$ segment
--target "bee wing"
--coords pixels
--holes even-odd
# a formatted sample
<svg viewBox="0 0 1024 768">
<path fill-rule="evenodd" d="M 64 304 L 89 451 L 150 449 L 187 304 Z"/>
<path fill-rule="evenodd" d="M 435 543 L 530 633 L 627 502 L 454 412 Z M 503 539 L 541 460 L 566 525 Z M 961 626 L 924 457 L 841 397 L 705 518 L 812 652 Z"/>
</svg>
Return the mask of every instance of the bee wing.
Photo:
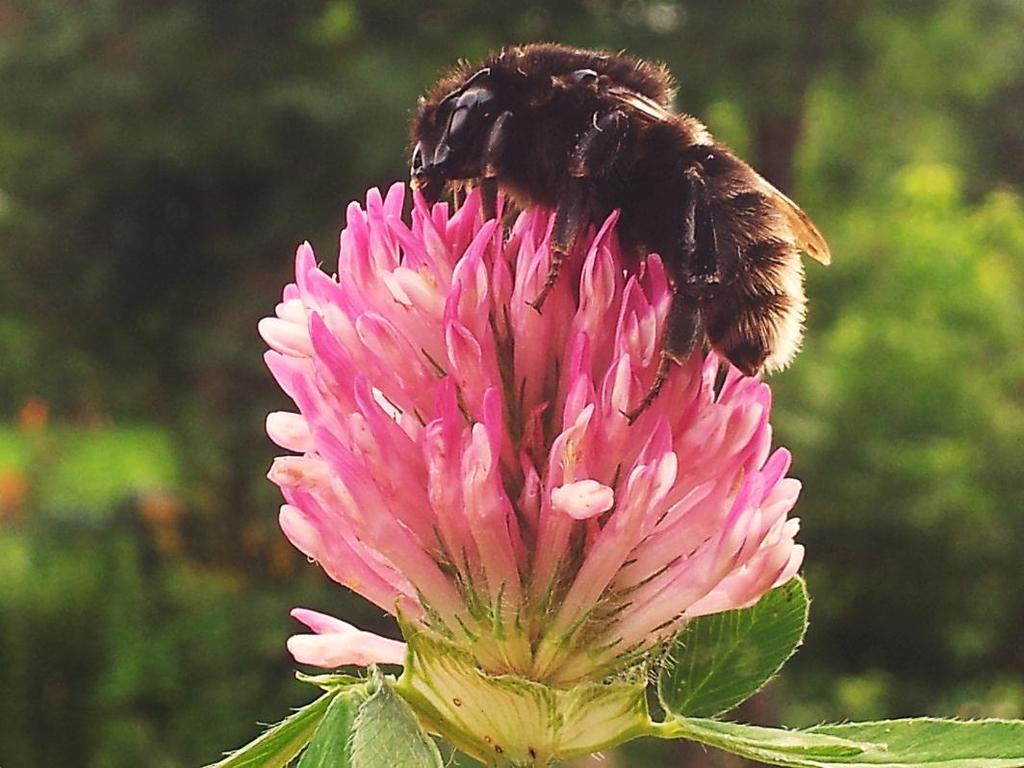
<svg viewBox="0 0 1024 768">
<path fill-rule="evenodd" d="M 797 248 L 819 262 L 826 265 L 831 264 L 831 254 L 830 249 L 821 232 L 796 203 L 754 171 L 757 182 L 758 191 L 765 195 L 774 205 L 776 210 L 782 215 L 792 234 Z"/>
<path fill-rule="evenodd" d="M 616 86 L 607 89 L 607 94 L 623 105 L 651 119 L 658 121 L 668 121 L 675 120 L 679 117 L 657 101 L 630 89 Z"/>
<path fill-rule="evenodd" d="M 753 178 L 755 188 L 768 199 L 782 216 L 792 235 L 794 244 L 798 249 L 823 264 L 828 265 L 831 261 L 830 249 L 822 234 L 811 220 L 796 203 L 744 163 Z M 688 115 L 677 115 L 653 99 L 626 88 L 611 87 L 607 93 L 634 112 L 656 121 L 682 121 L 690 131 L 692 140 L 696 144 L 712 144 L 713 140 L 701 123 Z"/>
</svg>

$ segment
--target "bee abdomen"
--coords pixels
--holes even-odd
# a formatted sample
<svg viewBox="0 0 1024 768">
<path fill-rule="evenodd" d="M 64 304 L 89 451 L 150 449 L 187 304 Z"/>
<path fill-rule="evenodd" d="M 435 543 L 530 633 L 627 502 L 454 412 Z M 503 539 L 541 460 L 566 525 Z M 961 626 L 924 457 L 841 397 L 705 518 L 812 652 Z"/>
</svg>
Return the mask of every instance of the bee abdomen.
<svg viewBox="0 0 1024 768">
<path fill-rule="evenodd" d="M 763 370 L 769 372 L 787 367 L 800 346 L 805 306 L 802 265 L 794 245 L 783 240 L 767 239 L 750 244 L 738 252 L 735 272 L 720 285 L 716 298 L 707 309 L 706 330 L 711 345 L 744 373 L 753 375 Z"/>
<path fill-rule="evenodd" d="M 783 239 L 784 223 L 771 201 L 757 191 L 744 190 L 718 199 L 718 205 L 715 213 L 716 227 L 721 226 L 724 230 L 725 238 L 739 251 L 761 248 L 765 256 L 769 256 L 772 243 Z"/>
</svg>

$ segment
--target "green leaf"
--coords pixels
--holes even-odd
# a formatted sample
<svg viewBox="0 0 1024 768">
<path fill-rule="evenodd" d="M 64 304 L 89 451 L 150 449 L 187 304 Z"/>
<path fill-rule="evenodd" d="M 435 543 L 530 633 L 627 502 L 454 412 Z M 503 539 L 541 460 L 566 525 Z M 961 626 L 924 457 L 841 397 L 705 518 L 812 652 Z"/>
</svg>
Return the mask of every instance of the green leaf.
<svg viewBox="0 0 1024 768">
<path fill-rule="evenodd" d="M 296 768 L 347 768 L 351 765 L 349 757 L 349 744 L 355 716 L 362 698 L 357 690 L 343 690 L 334 698 Z"/>
<path fill-rule="evenodd" d="M 965 721 L 919 718 L 876 722 L 822 725 L 809 730 L 814 733 L 886 744 L 888 759 L 899 756 L 899 762 L 909 764 L 927 764 L 944 768 L 1009 768 L 1013 766 L 1024 766 L 1024 721 L 996 719 Z"/>
<path fill-rule="evenodd" d="M 444 768 L 440 753 L 434 741 L 424 733 L 410 708 L 392 688 L 391 683 L 377 672 L 374 683 L 377 687 L 361 706 L 355 720 L 351 742 L 351 768 Z"/>
<path fill-rule="evenodd" d="M 772 764 L 788 766 L 827 766 L 849 758 L 862 756 L 868 748 L 878 745 L 866 744 L 825 734 L 814 734 L 800 731 L 770 728 L 698 718 L 679 718 L 662 724 L 663 732 L 659 735 L 694 740 L 747 758 Z"/>
<path fill-rule="evenodd" d="M 688 738 L 756 761 L 793 768 L 837 768 L 841 766 L 886 766 L 890 768 L 925 766 L 929 768 L 1018 768 L 1024 765 L 1024 721 L 992 720 L 964 721 L 928 719 L 929 718 L 819 726 L 806 730 L 784 730 L 695 718 L 678 718 L 660 725 L 660 736 Z"/>
<path fill-rule="evenodd" d="M 283 768 L 289 764 L 309 742 L 339 693 L 335 691 L 326 693 L 265 732 L 255 740 L 207 768 Z"/>
<path fill-rule="evenodd" d="M 769 592 L 752 607 L 701 617 L 689 622 L 677 638 L 670 659 L 662 669 L 658 682 L 658 694 L 663 707 L 672 714 L 691 717 L 711 717 L 726 711 L 753 695 L 771 679 L 801 643 L 807 625 L 808 599 L 803 580 L 798 577 Z"/>
</svg>

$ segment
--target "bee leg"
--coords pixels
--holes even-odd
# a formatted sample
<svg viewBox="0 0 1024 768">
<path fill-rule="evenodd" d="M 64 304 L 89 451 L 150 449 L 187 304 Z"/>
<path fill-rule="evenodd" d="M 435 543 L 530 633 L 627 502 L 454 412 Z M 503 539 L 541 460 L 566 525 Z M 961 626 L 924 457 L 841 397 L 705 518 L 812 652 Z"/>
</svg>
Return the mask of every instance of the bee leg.
<svg viewBox="0 0 1024 768">
<path fill-rule="evenodd" d="M 673 301 L 662 346 L 663 351 L 678 363 L 684 362 L 693 350 L 706 338 L 704 305 L 713 297 L 721 280 L 717 239 L 706 195 L 704 180 L 694 167 L 684 172 L 686 202 L 677 252 L 666 264 L 673 279 Z"/>
<path fill-rule="evenodd" d="M 684 292 L 674 293 L 665 334 L 662 343 L 662 357 L 667 358 L 678 364 L 685 362 L 693 351 L 702 343 L 705 337 L 705 314 L 699 300 L 695 300 Z"/>
<path fill-rule="evenodd" d="M 464 205 L 468 192 L 467 186 L 463 184 L 453 184 L 452 191 L 454 209 L 458 210 Z"/>
<path fill-rule="evenodd" d="M 628 412 L 623 413 L 629 424 L 632 425 L 636 420 L 654 401 L 658 396 L 664 384 L 668 378 L 671 367 L 674 361 L 671 355 L 662 350 L 660 358 L 659 365 L 652 385 L 638 406 Z"/>
<path fill-rule="evenodd" d="M 655 401 L 668 378 L 672 365 L 683 363 L 704 337 L 704 322 L 701 308 L 684 299 L 677 291 L 673 296 L 658 366 L 651 387 L 637 406 L 624 415 L 631 424 Z"/>
<path fill-rule="evenodd" d="M 665 263 L 673 282 L 673 296 L 662 344 L 660 361 L 652 385 L 638 406 L 624 415 L 631 424 L 654 402 L 666 381 L 673 363 L 682 364 L 706 338 L 704 302 L 708 300 L 720 280 L 718 248 L 704 183 L 698 171 L 692 168 L 684 172 L 686 191 L 686 204 L 682 219 L 682 229 L 675 252 L 669 255 Z"/>
<path fill-rule="evenodd" d="M 558 206 L 549 246 L 550 254 L 550 261 L 544 284 L 535 298 L 527 303 L 540 313 L 548 295 L 557 282 L 563 261 L 568 255 L 579 231 L 584 226 L 587 219 L 586 212 L 589 205 L 590 192 L 588 180 L 581 178 L 571 178 L 567 191 Z"/>
<path fill-rule="evenodd" d="M 482 220 L 486 221 L 497 217 L 497 201 L 498 189 L 497 180 L 492 177 L 485 177 L 480 180 L 481 200 L 481 206 L 480 213 Z"/>
<path fill-rule="evenodd" d="M 615 110 L 598 118 L 596 113 L 591 126 L 585 130 L 575 146 L 570 160 L 569 171 L 570 177 L 566 191 L 557 208 L 550 244 L 550 262 L 544 285 L 539 293 L 529 304 L 540 313 L 547 296 L 557 282 L 563 262 L 570 252 L 578 234 L 588 224 L 593 181 L 611 168 L 617 158 L 623 139 L 628 128 L 628 119 L 623 111 Z"/>
<path fill-rule="evenodd" d="M 508 111 L 503 111 L 495 120 L 490 129 L 482 158 L 482 177 L 480 181 L 481 197 L 481 215 L 484 221 L 497 217 L 498 171 L 500 159 L 504 153 L 509 124 L 514 113 Z"/>
</svg>

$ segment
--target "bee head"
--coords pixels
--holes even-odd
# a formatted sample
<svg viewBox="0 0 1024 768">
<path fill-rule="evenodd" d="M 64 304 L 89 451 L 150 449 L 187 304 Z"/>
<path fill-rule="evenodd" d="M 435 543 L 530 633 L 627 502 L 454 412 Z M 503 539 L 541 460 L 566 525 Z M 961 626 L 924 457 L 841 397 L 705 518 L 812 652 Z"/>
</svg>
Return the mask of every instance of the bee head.
<svg viewBox="0 0 1024 768">
<path fill-rule="evenodd" d="M 497 96 L 490 81 L 490 69 L 483 69 L 474 74 L 456 89 L 437 100 L 423 100 L 413 127 L 413 148 L 410 171 L 412 187 L 420 190 L 428 202 L 434 202 L 442 195 L 448 180 L 479 177 L 490 128 L 499 112 Z"/>
</svg>

